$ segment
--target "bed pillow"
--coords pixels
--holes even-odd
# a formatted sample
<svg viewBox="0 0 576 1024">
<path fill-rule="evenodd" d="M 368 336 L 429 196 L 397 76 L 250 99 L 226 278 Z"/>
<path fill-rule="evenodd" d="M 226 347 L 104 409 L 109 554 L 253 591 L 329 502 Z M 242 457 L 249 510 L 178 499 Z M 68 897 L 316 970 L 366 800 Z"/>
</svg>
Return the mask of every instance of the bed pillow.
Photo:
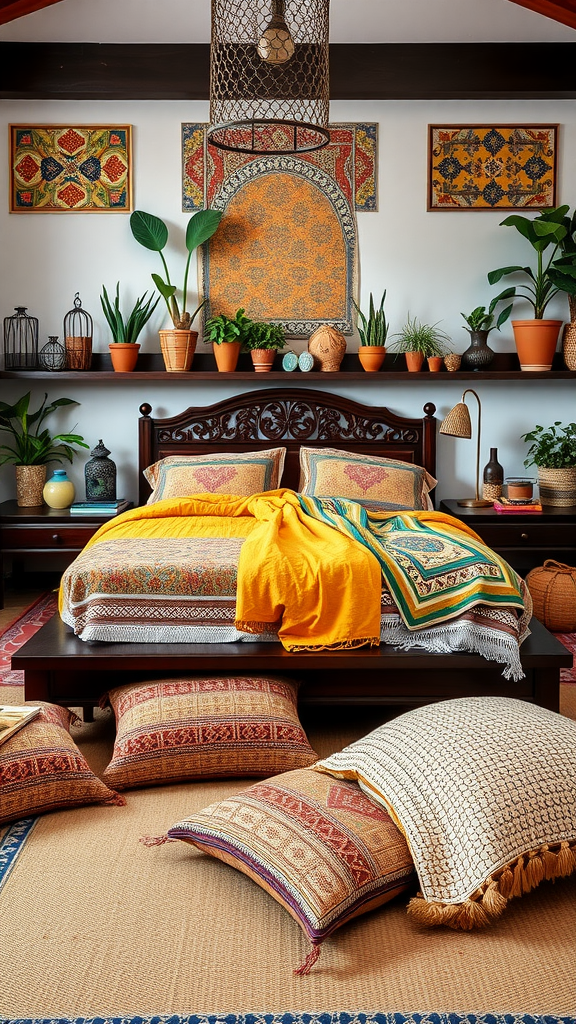
<svg viewBox="0 0 576 1024">
<path fill-rule="evenodd" d="M 434 508 L 428 492 L 438 483 L 424 468 L 410 463 L 362 454 L 351 453 L 333 449 L 321 449 L 300 447 L 300 471 L 299 492 L 314 497 L 337 497 L 355 501 L 372 510 L 425 510 Z"/>
<path fill-rule="evenodd" d="M 101 802 L 118 804 L 126 802 L 110 789 L 94 774 L 70 735 L 69 727 L 78 718 L 69 710 L 52 704 L 36 701 L 27 703 L 42 707 L 40 713 L 0 746 L 0 824 L 6 823 L 60 809 Z"/>
<path fill-rule="evenodd" d="M 207 675 L 124 685 L 108 691 L 107 698 L 115 713 L 117 730 L 112 760 L 102 775 L 106 783 L 118 789 L 146 786 L 207 777 L 264 776 L 309 765 L 317 758 L 299 721 L 297 709 L 297 684 L 280 677 L 258 675 L 225 677 Z"/>
<path fill-rule="evenodd" d="M 244 496 L 277 489 L 280 485 L 287 448 L 282 447 L 261 451 L 190 456 L 180 455 L 170 456 L 160 460 L 144 470 L 144 476 L 153 489 L 147 503 L 151 503 L 167 498 L 179 498 L 201 493 L 214 493 Z"/>
<path fill-rule="evenodd" d="M 484 696 L 447 700 L 407 712 L 314 766 L 334 777 L 357 780 L 363 789 L 387 808 L 405 834 L 418 872 L 422 892 L 410 902 L 409 911 L 420 923 L 468 929 L 485 925 L 501 914 L 510 898 L 527 893 L 542 880 L 569 874 L 576 869 L 576 722 L 551 711 L 514 698 Z"/>
<path fill-rule="evenodd" d="M 367 797 L 355 783 L 337 781 L 308 768 L 282 774 L 252 786 L 181 820 L 169 829 L 168 838 L 180 839 L 229 864 L 250 877 L 283 906 L 300 925 L 312 943 L 312 952 L 297 973 L 308 973 L 323 939 L 346 921 L 388 901 L 415 883 L 413 863 L 404 837 L 384 809 Z"/>
</svg>

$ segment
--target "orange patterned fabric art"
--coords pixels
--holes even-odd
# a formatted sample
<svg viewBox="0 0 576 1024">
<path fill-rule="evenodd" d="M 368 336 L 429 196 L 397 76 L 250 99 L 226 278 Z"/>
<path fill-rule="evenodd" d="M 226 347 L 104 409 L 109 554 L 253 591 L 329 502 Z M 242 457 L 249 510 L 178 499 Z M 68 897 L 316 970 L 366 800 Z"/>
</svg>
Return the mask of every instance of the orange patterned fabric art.
<svg viewBox="0 0 576 1024">
<path fill-rule="evenodd" d="M 320 324 L 329 323 L 341 330 L 351 332 L 351 307 L 356 261 L 356 226 L 351 207 L 334 181 L 318 169 L 303 161 L 281 158 L 282 170 L 277 167 L 278 160 L 266 158 L 241 169 L 221 192 L 215 205 L 225 211 L 220 228 L 204 255 L 204 293 L 208 298 L 207 316 L 223 313 L 231 317 L 242 306 L 250 318 L 282 323 L 288 333 L 309 334 Z"/>
</svg>

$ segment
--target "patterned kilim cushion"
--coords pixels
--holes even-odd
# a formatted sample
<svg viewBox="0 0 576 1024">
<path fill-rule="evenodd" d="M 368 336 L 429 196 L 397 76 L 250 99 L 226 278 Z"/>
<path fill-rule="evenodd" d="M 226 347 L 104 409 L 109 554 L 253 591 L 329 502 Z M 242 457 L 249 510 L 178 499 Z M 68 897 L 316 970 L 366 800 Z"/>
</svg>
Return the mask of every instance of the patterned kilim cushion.
<svg viewBox="0 0 576 1024">
<path fill-rule="evenodd" d="M 510 898 L 527 892 L 544 879 L 570 874 L 576 867 L 576 722 L 551 711 L 516 699 L 482 696 L 444 701 L 413 710 L 385 724 L 343 750 L 317 763 L 316 768 L 334 777 L 358 780 L 362 788 L 388 808 L 407 838 L 421 884 L 422 895 L 411 901 L 410 911 L 420 922 L 462 928 L 480 927 L 501 914 Z"/>
<path fill-rule="evenodd" d="M 276 448 L 263 451 L 209 455 L 188 456 L 180 455 L 167 457 L 155 463 L 144 471 L 144 476 L 153 489 L 147 504 L 167 498 L 187 497 L 194 494 L 207 493 L 230 494 L 244 496 L 277 489 L 280 484 L 286 453 L 286 448 Z"/>
<path fill-rule="evenodd" d="M 300 448 L 300 473 L 299 492 L 312 497 L 338 497 L 355 501 L 373 510 L 424 510 L 433 508 L 429 492 L 438 482 L 420 466 L 400 461 L 330 449 Z"/>
<path fill-rule="evenodd" d="M 119 789 L 159 784 L 202 777 L 263 776 L 310 765 L 316 758 L 297 716 L 297 685 L 286 679 L 266 676 L 234 677 L 195 677 L 169 679 L 126 685 L 111 690 L 107 695 L 116 715 L 117 733 L 112 759 L 102 776 L 107 783 Z"/>
<path fill-rule="evenodd" d="M 311 770 L 301 769 L 271 778 L 191 815 L 173 826 L 167 837 L 180 839 L 233 866 L 252 878 L 286 909 L 301 926 L 316 948 L 327 935 L 346 921 L 390 900 L 415 882 L 413 864 L 405 839 L 384 809 L 367 797 L 355 783 L 340 782 Z M 298 973 L 307 973 L 317 954 L 317 950 Z"/>
<path fill-rule="evenodd" d="M 0 745 L 0 824 L 62 808 L 69 808 L 97 802 L 124 803 L 124 799 L 113 792 L 95 776 L 69 733 L 69 727 L 77 717 L 67 709 L 38 701 L 32 703 L 42 708 L 40 714 Z"/>
</svg>

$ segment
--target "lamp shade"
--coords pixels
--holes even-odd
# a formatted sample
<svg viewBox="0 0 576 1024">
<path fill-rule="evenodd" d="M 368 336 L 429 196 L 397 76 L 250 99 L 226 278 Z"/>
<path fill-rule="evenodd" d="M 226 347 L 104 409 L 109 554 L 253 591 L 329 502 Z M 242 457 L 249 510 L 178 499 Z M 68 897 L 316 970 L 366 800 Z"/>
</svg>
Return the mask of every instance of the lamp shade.
<svg viewBox="0 0 576 1024">
<path fill-rule="evenodd" d="M 220 149 L 256 154 L 276 155 L 307 152 L 321 148 L 328 143 L 329 97 L 329 0 L 212 0 L 212 20 L 210 62 L 210 126 L 207 133 L 209 142 Z"/>
<path fill-rule="evenodd" d="M 471 439 L 472 435 L 472 428 L 470 416 L 467 405 L 462 401 L 455 405 L 442 422 L 439 431 L 440 433 L 461 438 Z"/>
</svg>

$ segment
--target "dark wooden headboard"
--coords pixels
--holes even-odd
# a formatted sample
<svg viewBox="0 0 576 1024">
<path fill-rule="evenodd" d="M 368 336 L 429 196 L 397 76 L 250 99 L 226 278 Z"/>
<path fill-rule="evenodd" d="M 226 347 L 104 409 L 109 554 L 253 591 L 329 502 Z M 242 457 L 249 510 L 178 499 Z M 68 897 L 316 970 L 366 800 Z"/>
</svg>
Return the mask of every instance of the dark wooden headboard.
<svg viewBox="0 0 576 1024">
<path fill-rule="evenodd" d="M 423 466 L 435 477 L 436 411 L 434 404 L 428 403 L 423 407 L 424 416 L 419 419 L 401 417 L 384 407 L 366 406 L 346 398 L 314 390 L 274 388 L 244 393 L 209 406 L 189 408 L 176 416 L 160 419 L 151 417 L 152 408 L 147 402 L 140 405 L 139 434 L 139 503 L 144 505 L 151 492 L 142 471 L 157 460 L 172 455 L 256 451 L 278 446 L 286 447 L 287 452 L 281 485 L 297 490 L 299 481 L 299 450 L 301 446 L 329 447 L 401 460 Z"/>
</svg>

